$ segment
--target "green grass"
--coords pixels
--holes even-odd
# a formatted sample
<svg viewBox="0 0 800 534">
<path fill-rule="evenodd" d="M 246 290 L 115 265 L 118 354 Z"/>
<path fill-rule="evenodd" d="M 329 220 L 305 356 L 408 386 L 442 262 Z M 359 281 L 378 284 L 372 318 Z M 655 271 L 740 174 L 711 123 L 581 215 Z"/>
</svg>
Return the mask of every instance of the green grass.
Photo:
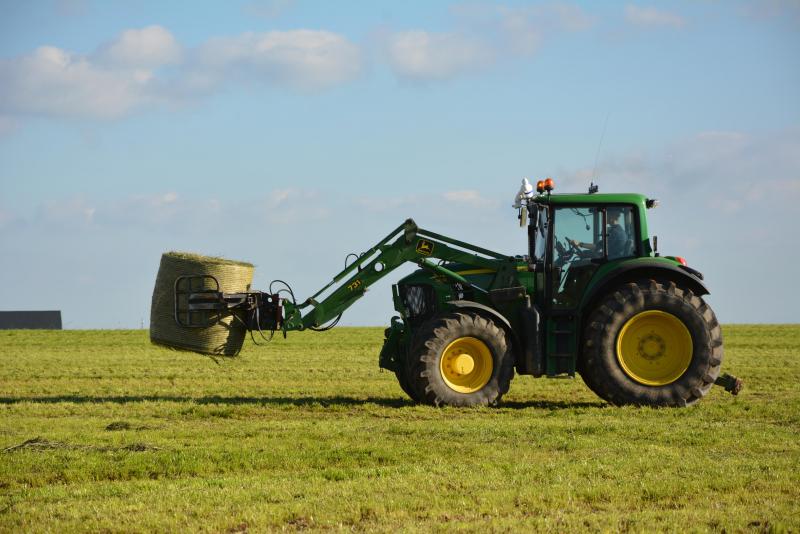
<svg viewBox="0 0 800 534">
<path fill-rule="evenodd" d="M 340 328 L 328 333 L 294 333 L 263 348 L 248 343 L 240 359 L 219 361 L 151 346 L 144 331 L 0 331 L 0 450 L 40 437 L 39 443 L 0 453 L 0 531 L 199 531 L 222 532 L 317 529 L 373 531 L 577 531 L 800 531 L 800 326 L 726 326 L 724 370 L 742 377 L 746 389 L 736 398 L 716 387 L 699 405 L 688 409 L 612 408 L 595 397 L 580 381 L 516 377 L 500 408 L 440 409 L 410 404 L 391 375 L 376 368 L 383 330 L 374 328 Z"/>
</svg>

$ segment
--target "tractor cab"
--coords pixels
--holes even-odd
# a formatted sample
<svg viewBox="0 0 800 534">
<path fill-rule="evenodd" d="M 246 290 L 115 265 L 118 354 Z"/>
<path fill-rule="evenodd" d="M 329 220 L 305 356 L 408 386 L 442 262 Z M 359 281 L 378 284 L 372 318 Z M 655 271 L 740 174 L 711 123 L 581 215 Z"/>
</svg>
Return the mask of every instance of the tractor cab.
<svg viewBox="0 0 800 534">
<path fill-rule="evenodd" d="M 585 319 L 583 311 L 589 308 L 591 296 L 602 286 L 610 273 L 631 268 L 638 261 L 653 260 L 655 255 L 647 231 L 646 210 L 657 203 L 640 194 L 598 194 L 596 185 L 591 186 L 588 194 L 554 194 L 555 182 L 550 178 L 538 182 L 535 193 L 529 182 L 525 179 L 513 205 L 520 210 L 521 225 L 527 221 L 529 270 L 535 273 L 536 286 L 535 301 L 541 310 L 544 352 L 547 356 L 544 371 L 549 376 L 575 373 L 579 350 L 580 330 Z"/>
</svg>

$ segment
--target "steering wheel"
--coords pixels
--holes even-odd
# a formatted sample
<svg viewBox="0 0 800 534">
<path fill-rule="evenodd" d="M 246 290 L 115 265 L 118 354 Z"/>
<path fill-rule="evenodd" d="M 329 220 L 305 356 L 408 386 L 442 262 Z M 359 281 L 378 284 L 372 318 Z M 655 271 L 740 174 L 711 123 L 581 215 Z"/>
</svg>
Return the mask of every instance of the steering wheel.
<svg viewBox="0 0 800 534">
<path fill-rule="evenodd" d="M 557 258 L 557 263 L 560 265 L 565 265 L 570 259 L 574 253 L 574 248 L 565 237 L 566 248 L 559 239 L 554 240 L 554 246 L 558 255 Z"/>
<path fill-rule="evenodd" d="M 580 247 L 573 244 L 569 238 L 565 237 L 563 245 L 560 240 L 555 240 L 554 246 L 558 255 L 558 262 L 560 265 L 564 265 L 578 258 L 583 258 L 583 252 Z"/>
<path fill-rule="evenodd" d="M 582 251 L 581 248 L 574 244 L 574 242 L 568 238 L 565 237 L 565 241 L 568 247 L 568 252 L 573 254 L 580 255 Z"/>
</svg>

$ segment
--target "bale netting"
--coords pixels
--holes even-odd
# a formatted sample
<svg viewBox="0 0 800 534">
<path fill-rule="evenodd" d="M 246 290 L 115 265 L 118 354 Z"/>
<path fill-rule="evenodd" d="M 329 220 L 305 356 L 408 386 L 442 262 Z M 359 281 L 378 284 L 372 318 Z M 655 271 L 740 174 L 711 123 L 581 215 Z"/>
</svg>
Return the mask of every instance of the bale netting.
<svg viewBox="0 0 800 534">
<path fill-rule="evenodd" d="M 152 343 L 172 348 L 186 350 L 213 355 L 235 356 L 241 350 L 246 334 L 246 327 L 231 314 L 223 314 L 221 320 L 211 326 L 199 328 L 180 327 L 175 320 L 175 281 L 179 276 L 190 275 L 212 275 L 219 281 L 219 290 L 225 293 L 249 292 L 255 266 L 249 263 L 180 252 L 167 252 L 162 255 L 152 298 L 150 325 L 150 338 Z M 214 311 L 191 312 L 192 324 L 214 318 Z M 199 289 L 213 289 L 213 280 L 195 280 L 191 288 L 194 292 Z M 181 295 L 179 304 L 185 308 L 187 296 Z"/>
</svg>

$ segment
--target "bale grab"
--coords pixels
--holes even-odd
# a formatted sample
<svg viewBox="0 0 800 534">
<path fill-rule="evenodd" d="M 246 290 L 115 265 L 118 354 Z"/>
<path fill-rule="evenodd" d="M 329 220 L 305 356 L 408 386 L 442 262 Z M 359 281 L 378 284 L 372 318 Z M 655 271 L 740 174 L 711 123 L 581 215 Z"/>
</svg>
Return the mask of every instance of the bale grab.
<svg viewBox="0 0 800 534">
<path fill-rule="evenodd" d="M 210 355 L 235 356 L 241 349 L 248 329 L 235 315 L 218 314 L 211 310 L 196 310 L 190 320 L 205 326 L 182 326 L 176 319 L 176 307 L 187 306 L 188 291 L 212 290 L 228 293 L 240 293 L 250 291 L 255 266 L 249 263 L 182 252 L 167 252 L 162 255 L 152 298 L 150 324 L 150 338 L 153 343 L 171 348 L 192 351 Z M 193 277 L 194 285 L 182 293 L 180 287 L 176 287 L 176 281 L 188 276 Z"/>
</svg>

